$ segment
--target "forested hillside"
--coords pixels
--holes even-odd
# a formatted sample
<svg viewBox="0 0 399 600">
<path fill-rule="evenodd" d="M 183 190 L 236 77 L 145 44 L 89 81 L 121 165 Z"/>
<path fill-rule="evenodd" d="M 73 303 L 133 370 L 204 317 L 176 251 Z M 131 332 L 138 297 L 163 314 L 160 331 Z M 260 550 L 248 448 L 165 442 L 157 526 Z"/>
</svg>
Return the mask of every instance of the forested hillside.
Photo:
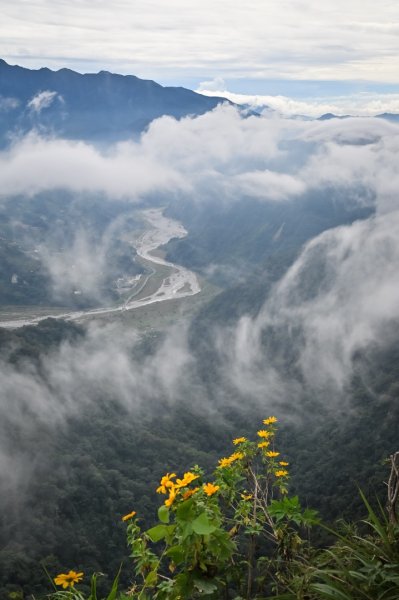
<svg viewBox="0 0 399 600">
<path fill-rule="evenodd" d="M 9 479 L 7 492 L 2 495 L 1 549 L 2 577 L 2 597 L 7 598 L 9 592 L 23 589 L 26 594 L 41 594 L 47 589 L 46 576 L 39 563 L 44 563 L 51 573 L 62 572 L 72 565 L 87 572 L 101 571 L 107 574 L 104 586 L 113 578 L 125 553 L 124 529 L 120 517 L 134 507 L 149 526 L 154 518 L 157 499 L 154 489 L 165 471 L 186 470 L 198 463 L 209 470 L 235 434 L 248 435 L 256 422 L 264 416 L 264 408 L 243 398 L 226 404 L 215 394 L 213 411 L 186 398 L 173 404 L 157 396 L 140 408 L 125 410 L 115 399 L 99 390 L 96 403 L 73 411 L 57 424 L 50 417 L 47 423 L 29 419 L 29 423 L 7 426 L 1 435 L 6 437 L 11 452 L 13 444 L 18 447 L 18 468 L 30 465 L 23 482 Z M 323 410 L 318 399 L 308 398 L 298 410 L 294 421 L 281 424 L 281 444 L 291 464 L 291 489 L 301 497 L 303 504 L 319 510 L 328 523 L 341 516 L 351 519 L 361 517 L 364 510 L 357 485 L 371 498 L 376 494 L 383 500 L 385 492 L 382 482 L 386 474 L 384 459 L 396 448 L 398 413 L 398 344 L 394 344 L 383 353 L 376 351 L 358 357 L 359 369 L 367 365 L 368 377 L 361 380 L 355 376 L 346 392 L 344 401 L 333 410 L 327 407 Z M 39 365 L 41 354 L 53 351 L 66 340 L 78 345 L 85 332 L 82 328 L 49 320 L 34 328 L 25 328 L 13 333 L 2 332 L 1 345 L 3 359 L 25 372 L 28 360 Z M 208 388 L 216 394 L 213 373 L 209 372 Z M 154 352 L 159 340 L 150 344 L 146 351 Z M 127 566 L 121 581 L 128 583 L 129 573 Z"/>
</svg>

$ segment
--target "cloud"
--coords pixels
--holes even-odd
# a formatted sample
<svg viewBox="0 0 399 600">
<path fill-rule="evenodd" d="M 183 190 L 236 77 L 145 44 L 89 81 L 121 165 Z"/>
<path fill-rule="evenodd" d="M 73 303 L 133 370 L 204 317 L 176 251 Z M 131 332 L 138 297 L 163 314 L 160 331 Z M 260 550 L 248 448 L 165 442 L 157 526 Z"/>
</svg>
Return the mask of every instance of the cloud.
<svg viewBox="0 0 399 600">
<path fill-rule="evenodd" d="M 103 235 L 100 240 L 91 240 L 88 234 L 82 229 L 77 229 L 70 244 L 64 243 L 61 249 L 49 240 L 39 246 L 38 254 L 51 279 L 53 300 L 63 302 L 73 294 L 84 294 L 85 299 L 101 302 L 104 296 L 103 286 L 107 267 L 107 252 L 110 241 L 108 235 Z"/>
<path fill-rule="evenodd" d="M 215 349 L 222 366 L 222 375 L 206 386 L 187 342 L 185 327 L 169 333 L 154 353 L 139 359 L 132 357 L 139 341 L 131 329 L 116 325 L 91 325 L 83 339 L 75 343 L 65 342 L 60 349 L 40 358 L 40 367 L 28 362 L 20 369 L 1 363 L 3 432 L 14 426 L 60 426 L 83 407 L 95 403 L 100 392 L 130 411 L 159 397 L 171 402 L 186 398 L 205 406 L 218 397 L 227 403 L 230 389 L 232 398 L 252 397 L 258 402 L 276 406 L 290 398 L 300 398 L 304 389 L 342 391 L 350 376 L 354 354 L 372 342 L 383 340 L 381 333 L 388 323 L 399 318 L 399 243 L 397 235 L 399 220 L 397 157 L 399 149 L 399 125 L 367 118 L 314 122 L 250 116 L 244 119 L 234 108 L 225 106 L 200 117 L 178 121 L 166 117 L 153 122 L 141 139 L 114 146 L 102 152 L 85 143 L 28 136 L 0 155 L 0 188 L 5 195 L 63 188 L 73 190 L 102 191 L 111 197 L 128 197 L 134 201 L 153 193 L 159 202 L 171 198 L 183 202 L 236 202 L 251 197 L 263 202 L 282 202 L 303 197 L 309 191 L 318 193 L 322 204 L 327 189 L 339 188 L 346 203 L 374 205 L 375 214 L 367 220 L 327 231 L 308 243 L 284 277 L 273 287 L 257 317 L 245 316 L 231 329 L 214 329 Z M 102 253 L 87 247 L 87 241 L 78 229 L 75 241 L 65 254 L 54 258 L 54 279 L 63 280 L 68 264 L 76 264 L 80 279 L 91 279 L 94 291 L 98 286 L 96 275 L 102 269 Z M 9 441 L 3 441 L 0 464 L 7 473 L 10 452 Z M 97 259 L 98 268 L 90 272 Z"/>
<path fill-rule="evenodd" d="M 333 4 L 323 4 L 314 0 L 266 3 L 262 0 L 248 0 L 245 5 L 224 0 L 185 3 L 181 0 L 170 0 L 167 4 L 161 0 L 155 2 L 118 0 L 111 4 L 103 2 L 94 4 L 88 0 L 72 4 L 27 0 L 24 4 L 24 17 L 22 21 L 18 4 L 5 0 L 0 32 L 0 55 L 25 65 L 71 67 L 86 69 L 115 68 L 149 78 L 171 78 L 178 79 L 197 77 L 247 77 L 260 80 L 270 77 L 277 78 L 388 81 L 399 82 L 396 58 L 398 54 L 397 7 L 395 0 L 384 0 L 382 6 L 370 0 L 350 3 L 338 0 Z"/>
<path fill-rule="evenodd" d="M 232 178 L 232 186 L 238 186 L 242 194 L 246 195 L 252 198 L 265 198 L 270 201 L 277 201 L 300 195 L 306 191 L 306 186 L 304 182 L 290 175 L 270 171 L 266 169 L 262 171 L 254 171 L 238 175 Z"/>
<path fill-rule="evenodd" d="M 265 397 L 277 405 L 287 396 L 300 400 L 305 389 L 323 404 L 329 392 L 342 400 L 341 394 L 353 374 L 353 362 L 358 352 L 363 351 L 371 344 L 383 349 L 389 337 L 386 333 L 389 325 L 399 321 L 399 245 L 397 234 L 399 223 L 399 205 L 392 212 L 327 231 L 310 241 L 284 277 L 274 287 L 256 318 L 244 316 L 235 328 L 228 332 L 229 343 L 222 335 L 220 345 L 223 349 L 226 372 L 231 373 L 230 380 L 240 390 L 261 399 L 262 390 Z M 330 407 L 337 408 L 338 404 L 334 403 Z"/>
<path fill-rule="evenodd" d="M 0 111 L 2 111 L 6 112 L 14 109 L 18 107 L 19 105 L 19 100 L 15 98 L 2 96 L 0 94 Z"/>
<path fill-rule="evenodd" d="M 376 190 L 389 186 L 388 180 L 384 185 L 382 173 L 393 172 L 393 145 L 397 144 L 399 125 L 375 119 L 350 119 L 343 121 L 311 122 L 252 116 L 245 118 L 232 106 L 222 106 L 200 117 L 177 120 L 170 117 L 163 117 L 154 121 L 138 141 L 125 142 L 101 150 L 87 143 L 42 138 L 32 133 L 0 154 L 0 195 L 25 194 L 31 196 L 40 192 L 55 189 L 67 189 L 73 192 L 102 192 L 112 198 L 126 198 L 136 202 L 147 196 L 157 194 L 159 198 L 179 198 L 183 203 L 213 198 L 229 202 L 241 200 L 244 194 L 262 201 L 281 201 L 302 195 L 307 191 L 323 185 L 342 186 L 364 184 Z"/>
<path fill-rule="evenodd" d="M 44 109 L 48 108 L 53 102 L 57 97 L 61 101 L 63 101 L 61 96 L 60 96 L 54 91 L 45 90 L 41 92 L 36 95 L 28 102 L 27 106 L 34 112 L 39 113 Z"/>
<path fill-rule="evenodd" d="M 182 182 L 171 168 L 153 162 L 150 156 L 143 156 L 140 152 L 140 145 L 132 143 L 118 146 L 110 150 L 108 154 L 102 153 L 94 147 L 82 142 L 72 142 L 56 139 L 45 139 L 32 134 L 27 137 L 0 155 L 2 195 L 21 194 L 33 195 L 43 191 L 61 188 L 79 192 L 102 191 L 113 197 L 128 197 L 133 200 L 138 200 L 141 194 L 155 191 L 160 188 L 171 191 Z M 22 172 L 24 177 L 19 177 Z"/>
<path fill-rule="evenodd" d="M 316 118 L 320 117 L 325 114 L 333 114 L 339 116 L 349 115 L 366 117 L 387 113 L 399 113 L 399 93 L 373 93 L 349 94 L 342 96 L 316 97 L 299 99 L 280 95 L 267 95 L 236 93 L 228 91 L 223 80 L 215 79 L 216 80 L 201 82 L 196 91 L 208 96 L 222 96 L 237 104 L 248 106 L 254 110 L 266 112 L 272 110 L 289 117 L 301 115 Z"/>
<path fill-rule="evenodd" d="M 187 386 L 190 380 L 190 354 L 187 348 L 186 327 L 181 325 L 175 329 L 171 329 L 154 352 L 139 359 L 133 357 L 141 338 L 129 327 L 116 323 L 106 325 L 90 324 L 84 336 L 73 342 L 64 341 L 59 348 L 39 357 L 37 361 L 26 360 L 17 366 L 0 360 L 2 387 L 0 407 L 0 481 L 11 489 L 16 486 L 26 485 L 28 476 L 33 477 L 34 465 L 25 452 L 29 452 L 29 442 L 37 436 L 45 435 L 46 431 L 61 431 L 67 427 L 69 422 L 81 414 L 86 408 L 103 402 L 116 403 L 128 412 L 137 411 L 144 405 L 149 406 L 160 399 L 164 402 L 176 402 L 188 393 Z M 15 435 L 21 436 L 21 447 L 15 448 Z M 38 462 L 46 459 L 38 456 Z"/>
<path fill-rule="evenodd" d="M 221 77 L 217 77 L 212 80 L 208 81 L 201 82 L 198 87 L 198 91 L 199 93 L 203 93 L 208 91 L 210 92 L 214 92 L 219 91 L 223 97 L 223 95 L 220 90 L 226 90 L 226 86 L 225 82 Z M 212 96 L 212 93 L 208 94 Z"/>
</svg>

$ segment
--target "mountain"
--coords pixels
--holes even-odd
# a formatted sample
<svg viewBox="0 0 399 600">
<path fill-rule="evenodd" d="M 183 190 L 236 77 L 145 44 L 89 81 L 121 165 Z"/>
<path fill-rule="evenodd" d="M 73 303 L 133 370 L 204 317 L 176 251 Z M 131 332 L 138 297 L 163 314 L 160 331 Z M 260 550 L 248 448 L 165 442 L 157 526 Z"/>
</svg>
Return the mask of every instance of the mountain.
<svg viewBox="0 0 399 600">
<path fill-rule="evenodd" d="M 385 112 L 386 113 L 379 114 L 378 113 L 377 118 L 381 118 L 392 122 L 399 122 L 399 114 L 395 113 L 391 113 Z"/>
<path fill-rule="evenodd" d="M 12 66 L 0 59 L 0 144 L 4 146 L 13 135 L 25 133 L 33 128 L 71 139 L 84 139 L 92 141 L 116 141 L 126 139 L 141 131 L 154 119 L 164 115 L 169 115 L 179 119 L 188 115 L 199 115 L 211 110 L 221 103 L 230 101 L 217 97 L 207 97 L 182 87 L 164 87 L 153 81 L 140 79 L 131 75 L 124 76 L 103 71 L 97 73 L 81 74 L 65 68 L 55 71 L 45 68 L 32 70 L 18 66 Z"/>
<path fill-rule="evenodd" d="M 350 117 L 350 115 L 337 115 L 333 113 L 326 113 L 322 115 L 316 120 L 323 121 L 325 121 L 333 119 L 345 119 Z"/>
</svg>

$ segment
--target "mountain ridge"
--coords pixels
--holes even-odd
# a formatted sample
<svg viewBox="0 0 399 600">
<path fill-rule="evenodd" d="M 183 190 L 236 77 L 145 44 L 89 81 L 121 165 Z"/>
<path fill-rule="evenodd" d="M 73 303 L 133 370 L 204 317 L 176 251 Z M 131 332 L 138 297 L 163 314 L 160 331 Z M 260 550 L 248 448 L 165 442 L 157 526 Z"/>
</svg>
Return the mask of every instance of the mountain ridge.
<svg viewBox="0 0 399 600">
<path fill-rule="evenodd" d="M 208 97 L 183 87 L 165 87 L 154 81 L 141 79 L 134 75 L 123 75 L 102 71 L 82 74 L 66 68 L 54 71 L 46 67 L 34 70 L 16 65 L 10 65 L 0 58 L 0 144 L 4 147 L 13 136 L 25 134 L 32 129 L 71 139 L 84 139 L 90 141 L 120 141 L 142 132 L 151 121 L 162 116 L 171 116 L 178 119 L 191 115 L 200 115 L 225 102 L 232 104 L 228 100 L 221 97 Z"/>
</svg>

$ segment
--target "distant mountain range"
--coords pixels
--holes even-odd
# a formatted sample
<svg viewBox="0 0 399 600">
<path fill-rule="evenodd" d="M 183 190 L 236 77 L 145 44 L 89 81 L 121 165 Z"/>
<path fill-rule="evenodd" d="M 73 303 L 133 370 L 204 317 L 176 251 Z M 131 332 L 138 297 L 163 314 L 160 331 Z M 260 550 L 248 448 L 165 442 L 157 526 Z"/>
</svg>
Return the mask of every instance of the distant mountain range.
<svg viewBox="0 0 399 600">
<path fill-rule="evenodd" d="M 333 113 L 326 113 L 319 117 L 318 120 L 323 121 L 331 120 L 332 119 L 345 119 L 350 118 L 357 115 L 337 115 Z M 393 113 L 389 113 L 385 112 L 374 116 L 376 117 L 374 118 L 380 118 L 393 122 L 399 122 L 399 114 Z"/>
<path fill-rule="evenodd" d="M 144 80 L 131 75 L 124 76 L 103 71 L 97 73 L 81 74 L 65 68 L 55 71 L 45 68 L 33 70 L 17 66 L 12 66 L 0 59 L 0 145 L 4 146 L 16 135 L 25 133 L 33 128 L 37 130 L 71 139 L 84 139 L 92 141 L 114 141 L 126 139 L 141 131 L 154 119 L 164 115 L 180 118 L 190 115 L 199 115 L 211 110 L 221 103 L 230 101 L 220 97 L 207 97 L 182 87 L 164 87 L 151 80 Z"/>
</svg>

